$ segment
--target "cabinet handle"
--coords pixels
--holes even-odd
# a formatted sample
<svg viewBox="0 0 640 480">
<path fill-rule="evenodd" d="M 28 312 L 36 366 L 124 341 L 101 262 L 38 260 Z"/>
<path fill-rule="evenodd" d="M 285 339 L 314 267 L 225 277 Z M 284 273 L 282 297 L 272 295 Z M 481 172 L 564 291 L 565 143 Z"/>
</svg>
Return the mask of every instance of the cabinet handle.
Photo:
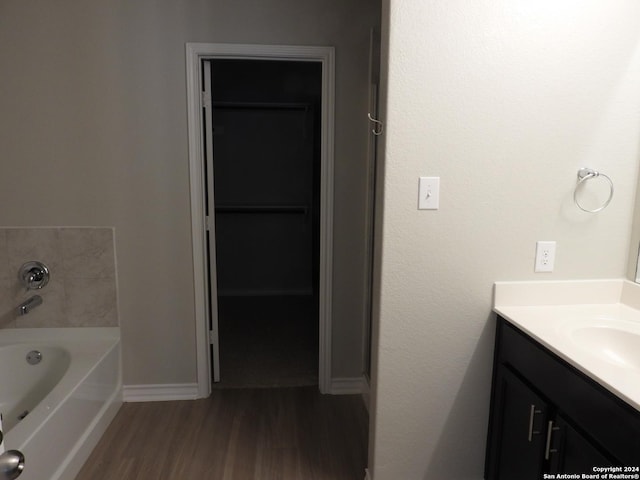
<svg viewBox="0 0 640 480">
<path fill-rule="evenodd" d="M 555 453 L 559 450 L 555 449 L 552 449 L 551 446 L 552 435 L 553 431 L 556 431 L 560 429 L 559 427 L 554 427 L 553 425 L 553 421 L 549 421 L 548 424 L 546 444 L 545 453 L 545 460 L 549 460 L 550 456 L 551 453 Z"/>
<path fill-rule="evenodd" d="M 529 426 L 528 433 L 528 441 L 532 443 L 532 438 L 534 434 L 539 434 L 540 432 L 539 431 L 535 431 L 533 430 L 534 424 L 534 416 L 537 414 L 542 413 L 542 411 L 536 409 L 534 404 L 532 404 L 530 410 Z"/>
</svg>

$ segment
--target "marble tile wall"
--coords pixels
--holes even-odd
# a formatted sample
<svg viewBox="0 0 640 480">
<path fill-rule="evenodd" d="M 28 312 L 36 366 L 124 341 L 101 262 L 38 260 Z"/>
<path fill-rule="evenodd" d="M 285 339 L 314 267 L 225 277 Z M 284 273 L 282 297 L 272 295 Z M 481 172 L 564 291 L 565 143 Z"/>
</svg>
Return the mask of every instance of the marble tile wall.
<svg viewBox="0 0 640 480">
<path fill-rule="evenodd" d="M 118 326 L 116 274 L 113 228 L 91 227 L 61 228 L 35 227 L 31 228 L 0 228 L 0 328 Z M 21 264 L 33 260 L 43 262 L 50 270 L 50 281 L 43 289 L 26 291 L 18 279 L 18 274 Z M 43 298 L 43 303 L 24 316 L 19 316 L 17 308 L 22 302 L 36 294 Z"/>
</svg>

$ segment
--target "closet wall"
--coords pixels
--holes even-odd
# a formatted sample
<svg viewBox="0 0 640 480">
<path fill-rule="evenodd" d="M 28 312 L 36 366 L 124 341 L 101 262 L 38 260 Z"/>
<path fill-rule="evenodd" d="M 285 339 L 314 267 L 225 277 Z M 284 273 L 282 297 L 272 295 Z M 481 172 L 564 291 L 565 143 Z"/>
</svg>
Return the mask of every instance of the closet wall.
<svg viewBox="0 0 640 480">
<path fill-rule="evenodd" d="M 217 272 L 219 296 L 292 295 L 312 295 L 317 292 L 318 279 L 319 161 L 319 125 L 321 81 L 320 63 L 276 61 L 218 60 L 212 64 L 212 90 L 214 133 L 214 164 Z"/>
</svg>

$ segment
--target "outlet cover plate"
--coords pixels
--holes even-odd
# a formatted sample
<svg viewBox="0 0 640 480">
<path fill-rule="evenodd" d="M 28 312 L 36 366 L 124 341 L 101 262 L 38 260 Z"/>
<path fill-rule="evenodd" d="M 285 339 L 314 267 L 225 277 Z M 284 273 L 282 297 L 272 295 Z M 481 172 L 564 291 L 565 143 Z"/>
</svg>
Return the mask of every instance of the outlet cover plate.
<svg viewBox="0 0 640 480">
<path fill-rule="evenodd" d="M 554 268 L 556 249 L 556 241 L 538 241 L 536 245 L 535 267 L 534 272 L 552 272 Z"/>
</svg>

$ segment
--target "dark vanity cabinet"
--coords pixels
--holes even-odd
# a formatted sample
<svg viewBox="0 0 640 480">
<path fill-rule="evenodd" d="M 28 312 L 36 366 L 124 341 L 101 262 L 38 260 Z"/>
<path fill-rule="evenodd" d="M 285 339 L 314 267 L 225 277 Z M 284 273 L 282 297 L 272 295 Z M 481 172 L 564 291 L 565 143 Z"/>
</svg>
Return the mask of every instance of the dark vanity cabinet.
<svg viewBox="0 0 640 480">
<path fill-rule="evenodd" d="M 486 480 L 540 480 L 544 473 L 568 473 L 579 474 L 593 473 L 593 467 L 618 466 L 640 467 L 640 413 L 505 320 L 498 317 L 485 476 Z"/>
<path fill-rule="evenodd" d="M 495 408 L 499 413 L 495 433 L 499 433 L 500 454 L 496 456 L 496 463 L 491 470 L 492 475 L 486 478 L 506 478 L 528 480 L 538 480 L 542 477 L 545 442 L 544 429 L 549 410 L 547 405 L 541 398 L 506 367 L 498 367 L 495 380 L 497 392 Z"/>
</svg>

